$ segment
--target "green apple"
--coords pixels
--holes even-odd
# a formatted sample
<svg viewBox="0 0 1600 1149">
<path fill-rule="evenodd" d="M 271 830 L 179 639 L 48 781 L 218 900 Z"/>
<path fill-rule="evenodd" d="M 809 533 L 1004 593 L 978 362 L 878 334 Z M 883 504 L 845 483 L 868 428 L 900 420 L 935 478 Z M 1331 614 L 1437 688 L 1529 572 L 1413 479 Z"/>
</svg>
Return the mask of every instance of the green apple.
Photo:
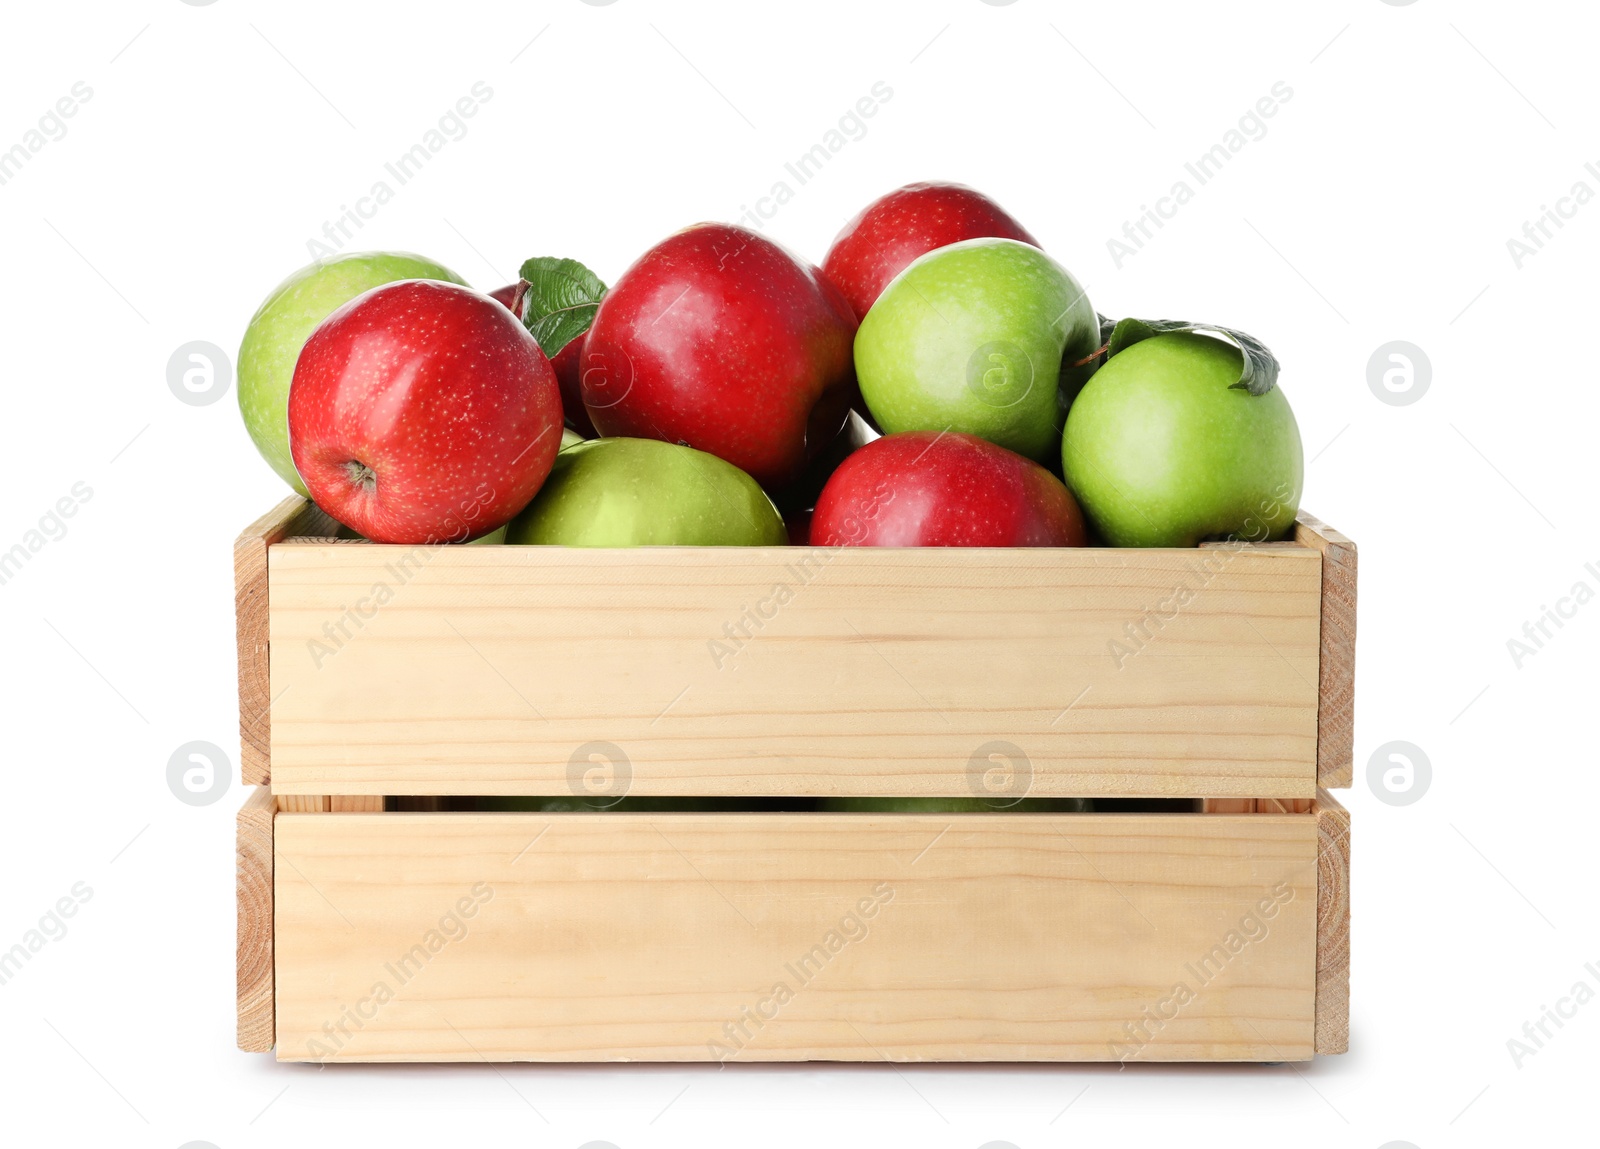
<svg viewBox="0 0 1600 1149">
<path fill-rule="evenodd" d="M 308 265 L 288 277 L 265 300 L 250 321 L 240 348 L 237 365 L 238 401 L 249 435 L 266 461 L 301 496 L 308 494 L 294 467 L 288 445 L 287 402 L 295 365 L 305 341 L 325 318 L 343 304 L 373 288 L 398 280 L 417 279 L 439 280 L 465 285 L 465 280 L 438 263 L 413 254 L 397 252 L 352 253 Z"/>
<path fill-rule="evenodd" d="M 854 347 L 857 375 L 865 403 L 884 433 L 947 430 L 972 434 L 1036 460 L 1053 460 L 1061 437 L 1057 393 L 1062 368 L 1092 354 L 1099 345 L 1099 320 L 1091 303 L 1072 275 L 1037 248 L 1014 240 L 986 238 L 960 242 L 923 254 L 892 280 L 861 322 Z"/>
<path fill-rule="evenodd" d="M 788 542 L 783 521 L 769 498 L 748 474 L 718 457 L 685 446 L 660 441 L 620 437 L 591 440 L 561 450 L 544 485 L 526 509 L 508 526 L 507 543 L 605 547 L 668 545 L 711 546 L 779 546 Z"/>
<path fill-rule="evenodd" d="M 1004 799 L 929 797 L 830 797 L 819 800 L 819 810 L 831 812 L 873 813 L 934 813 L 1085 812 L 1091 809 L 1089 800 L 1080 798 L 1024 798 L 1008 802 Z"/>
<path fill-rule="evenodd" d="M 1109 359 L 1089 380 L 1069 410 L 1061 445 L 1065 479 L 1103 541 L 1112 546 L 1193 547 L 1211 537 L 1261 542 L 1280 538 L 1293 527 L 1303 480 L 1302 444 L 1293 412 L 1280 387 L 1258 395 L 1237 386 L 1243 366 L 1242 351 L 1221 339 L 1186 332 L 1157 335 L 1133 344 Z"/>
<path fill-rule="evenodd" d="M 587 441 L 581 433 L 569 427 L 563 427 L 561 440 L 558 451 L 563 451 L 572 446 Z"/>
</svg>

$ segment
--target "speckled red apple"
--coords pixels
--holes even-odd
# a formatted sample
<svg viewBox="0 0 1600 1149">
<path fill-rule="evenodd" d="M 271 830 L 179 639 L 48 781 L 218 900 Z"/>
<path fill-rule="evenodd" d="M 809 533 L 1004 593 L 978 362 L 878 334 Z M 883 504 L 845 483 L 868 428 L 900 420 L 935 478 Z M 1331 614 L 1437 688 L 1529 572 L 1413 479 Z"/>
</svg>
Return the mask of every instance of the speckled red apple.
<svg viewBox="0 0 1600 1149">
<path fill-rule="evenodd" d="M 1077 502 L 1062 482 L 1040 465 L 978 437 L 961 433 L 908 432 L 885 436 L 857 450 L 839 466 L 820 495 L 810 522 L 809 543 L 820 546 L 847 545 L 906 547 L 956 546 L 975 547 L 1065 547 L 1086 545 L 1087 531 Z"/>
<path fill-rule="evenodd" d="M 847 303 L 818 271 L 755 232 L 729 225 L 700 223 L 668 238 L 640 257 L 604 296 L 585 341 L 581 394 L 600 435 L 659 439 L 688 445 L 733 463 L 771 490 L 791 482 L 839 433 L 855 394 L 852 346 L 856 323 Z"/>
<path fill-rule="evenodd" d="M 1039 243 L 1020 223 L 986 195 L 956 183 L 922 182 L 896 189 L 867 206 L 840 231 L 824 260 L 823 273 L 846 297 L 859 321 L 896 275 L 924 253 L 965 240 L 979 238 L 1008 238 L 1039 247 Z"/>
<path fill-rule="evenodd" d="M 503 305 L 466 288 L 439 282 L 405 281 L 370 290 L 331 314 L 309 338 L 295 366 L 288 404 L 289 441 L 294 463 L 316 503 L 336 519 L 375 542 L 432 543 L 470 540 L 504 525 L 528 504 L 548 474 L 561 442 L 562 410 L 554 371 L 531 334 Z"/>
</svg>

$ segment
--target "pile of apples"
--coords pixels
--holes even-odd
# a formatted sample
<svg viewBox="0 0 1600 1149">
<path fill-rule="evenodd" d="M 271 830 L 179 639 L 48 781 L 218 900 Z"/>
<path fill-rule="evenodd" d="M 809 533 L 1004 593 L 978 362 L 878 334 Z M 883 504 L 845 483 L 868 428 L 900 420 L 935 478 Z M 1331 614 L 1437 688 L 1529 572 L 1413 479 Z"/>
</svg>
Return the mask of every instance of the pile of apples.
<svg viewBox="0 0 1600 1149">
<path fill-rule="evenodd" d="M 1250 336 L 1213 325 L 1100 317 L 1079 283 L 994 201 L 962 185 L 923 182 L 873 202 L 842 229 L 819 268 L 745 227 L 707 223 L 686 228 L 647 251 L 609 287 L 574 259 L 528 259 L 517 283 L 481 295 L 445 267 L 412 254 L 364 253 L 312 264 L 280 285 L 251 319 L 238 359 L 239 402 L 253 440 L 282 478 L 358 535 L 383 543 L 424 544 L 478 541 L 616 547 L 648 545 L 1191 546 L 1215 537 L 1267 541 L 1288 531 L 1298 508 L 1303 470 L 1300 437 L 1269 351 Z"/>
</svg>

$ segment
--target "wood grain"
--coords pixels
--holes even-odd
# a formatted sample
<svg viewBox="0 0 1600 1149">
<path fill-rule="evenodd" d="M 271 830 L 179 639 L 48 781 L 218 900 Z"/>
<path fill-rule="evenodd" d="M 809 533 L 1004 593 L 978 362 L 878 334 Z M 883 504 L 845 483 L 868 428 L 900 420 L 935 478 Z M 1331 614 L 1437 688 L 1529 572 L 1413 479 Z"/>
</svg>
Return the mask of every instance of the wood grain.
<svg viewBox="0 0 1600 1149">
<path fill-rule="evenodd" d="M 1318 824 L 1306 815 L 384 814 L 279 814 L 277 821 L 278 1058 L 297 1061 L 572 1061 L 857 1060 L 861 1061 L 1304 1060 L 1314 1053 Z M 1147 1010 L 1170 1015 L 1158 1027 Z"/>
<path fill-rule="evenodd" d="M 1351 911 L 1350 894 L 1351 822 L 1349 812 L 1326 790 L 1319 791 L 1314 810 L 1318 835 L 1318 887 L 1315 1046 L 1318 1054 L 1346 1053 L 1349 1042 L 1349 978 L 1351 955 Z"/>
<path fill-rule="evenodd" d="M 285 794 L 564 794 L 593 760 L 595 742 L 613 743 L 628 758 L 634 794 L 967 794 L 991 766 L 997 739 L 1020 748 L 1036 795 L 1310 797 L 1315 793 L 1322 556 L 1297 545 L 1235 551 L 663 548 L 617 551 L 498 546 L 422 548 L 301 543 L 271 548 L 272 786 Z"/>
<path fill-rule="evenodd" d="M 1313 811 L 1315 803 L 1315 799 L 1297 799 L 1263 798 L 1256 801 L 1256 812 L 1263 813 L 1309 813 Z"/>
<path fill-rule="evenodd" d="M 246 528 L 234 543 L 236 634 L 239 691 L 240 775 L 245 785 L 265 785 L 270 781 L 271 701 L 269 674 L 269 630 L 268 547 L 292 535 L 332 536 L 339 525 L 306 499 L 291 495 Z"/>
<path fill-rule="evenodd" d="M 285 794 L 277 796 L 277 809 L 281 812 L 329 812 L 332 808 L 331 797 L 327 795 Z"/>
<path fill-rule="evenodd" d="M 274 1046 L 273 875 L 273 826 L 275 806 L 271 793 L 262 787 L 253 790 L 236 816 L 236 901 L 237 905 L 236 972 L 237 996 L 237 1045 L 244 1052 L 266 1052 Z"/>
<path fill-rule="evenodd" d="M 1315 806 L 1315 799 L 1264 798 L 1256 799 L 1211 798 L 1202 800 L 1201 810 L 1206 813 L 1261 813 L 1302 814 L 1312 812 Z"/>
<path fill-rule="evenodd" d="M 357 795 L 353 796 L 335 795 L 329 797 L 329 809 L 333 812 L 382 812 L 385 808 L 385 798 L 381 795 Z"/>
<path fill-rule="evenodd" d="M 1321 621 L 1317 758 L 1318 785 L 1327 788 L 1350 787 L 1353 774 L 1355 665 L 1357 586 L 1357 548 L 1350 539 L 1303 511 L 1297 521 L 1296 540 L 1322 555 L 1321 590 Z"/>
</svg>

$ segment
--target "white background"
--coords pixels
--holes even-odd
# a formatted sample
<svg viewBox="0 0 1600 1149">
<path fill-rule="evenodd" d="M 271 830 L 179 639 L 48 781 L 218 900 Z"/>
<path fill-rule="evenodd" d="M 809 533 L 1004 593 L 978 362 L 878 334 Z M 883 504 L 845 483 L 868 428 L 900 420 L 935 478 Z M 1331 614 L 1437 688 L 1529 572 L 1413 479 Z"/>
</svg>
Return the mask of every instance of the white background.
<svg viewBox="0 0 1600 1149">
<path fill-rule="evenodd" d="M 1600 961 L 1594 905 L 1595 695 L 1600 605 L 1588 605 L 1519 670 L 1506 643 L 1600 561 L 1595 505 L 1594 277 L 1600 206 L 1585 206 L 1519 269 L 1506 243 L 1600 161 L 1593 73 L 1596 15 L 1579 4 L 1412 3 L 902 3 L 356 3 L 139 2 L 6 5 L 0 150 L 16 142 L 80 80 L 94 95 L 0 192 L 0 303 L 6 350 L 0 550 L 82 481 L 94 496 L 0 593 L 10 815 L 0 839 L 0 949 L 81 880 L 94 898 L 0 993 L 2 1120 L 38 1140 L 147 1146 L 322 1144 L 736 1144 L 1061 1142 L 1267 1146 L 1500 1145 L 1591 1114 L 1600 1003 L 1590 1004 L 1518 1069 L 1505 1043 Z M 252 310 L 322 230 L 480 79 L 493 99 L 349 246 L 420 250 L 491 289 L 531 254 L 576 255 L 612 281 L 637 253 L 687 222 L 738 216 L 879 80 L 893 98 L 767 225 L 767 233 L 817 261 L 842 223 L 874 196 L 915 178 L 961 179 L 999 198 L 1084 282 L 1101 312 L 1222 321 L 1264 337 L 1280 356 L 1309 459 L 1305 505 L 1362 546 L 1357 754 L 1352 1052 L 1296 1067 L 573 1068 L 303 1069 L 233 1050 L 233 817 L 243 788 L 196 809 L 167 790 L 166 761 L 180 743 L 206 739 L 237 755 L 230 541 L 284 492 L 247 440 L 231 393 L 210 407 L 180 404 L 165 381 L 168 356 L 192 339 L 234 350 Z M 1280 80 L 1294 96 L 1232 163 L 1119 269 L 1106 244 Z M 1367 757 L 1391 739 L 1416 743 L 1433 762 L 1432 788 L 1412 806 L 1382 804 L 1365 782 Z M 1416 343 L 1432 363 L 1431 389 L 1405 407 L 1379 401 L 1367 384 L 1368 357 L 1391 339 Z"/>
</svg>

